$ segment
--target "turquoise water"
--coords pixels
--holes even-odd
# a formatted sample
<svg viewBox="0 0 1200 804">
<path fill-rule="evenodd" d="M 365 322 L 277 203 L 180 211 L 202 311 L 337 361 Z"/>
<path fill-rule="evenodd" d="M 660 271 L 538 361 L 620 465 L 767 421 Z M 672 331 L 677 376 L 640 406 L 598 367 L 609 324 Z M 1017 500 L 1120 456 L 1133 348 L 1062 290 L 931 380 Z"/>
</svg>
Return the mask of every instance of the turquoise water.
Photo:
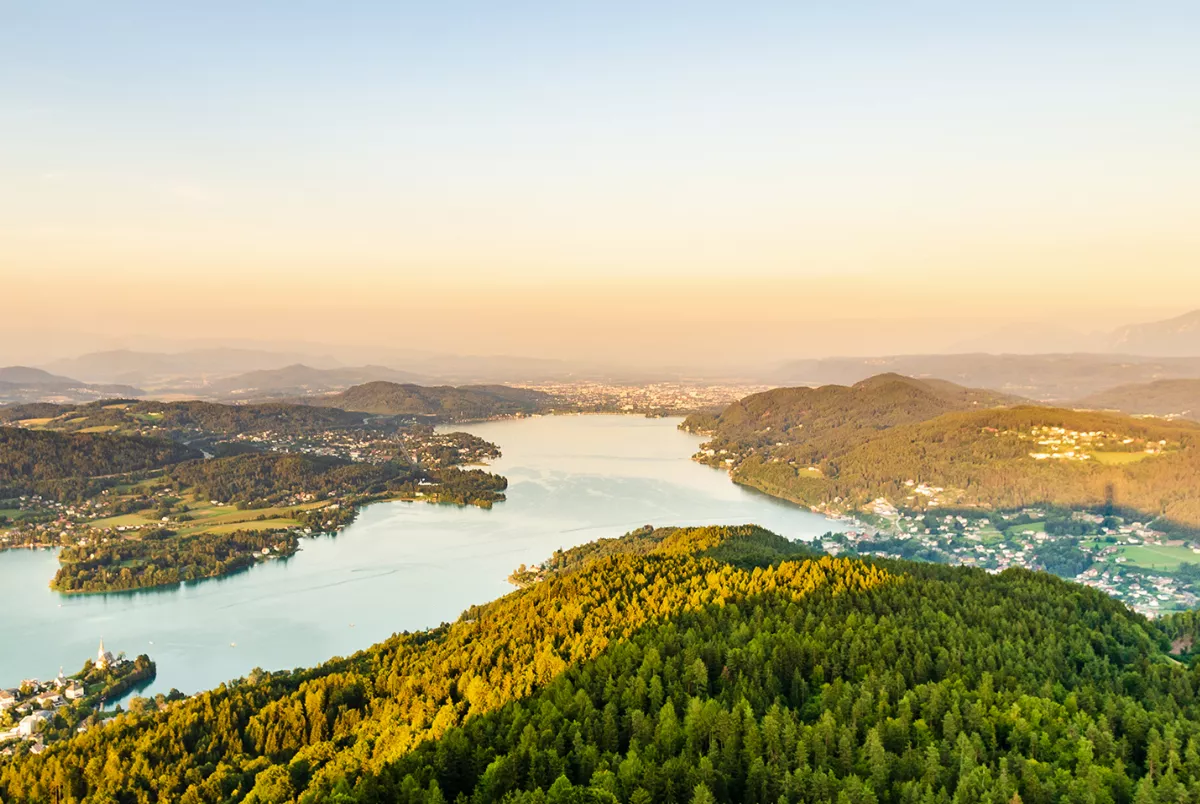
<svg viewBox="0 0 1200 804">
<path fill-rule="evenodd" d="M 726 474 L 689 461 L 700 439 L 677 430 L 678 419 L 648 419 L 630 416 L 558 416 L 485 423 L 461 427 L 498 444 L 504 453 L 491 467 L 509 478 L 508 500 L 488 510 L 396 501 L 368 506 L 342 534 L 303 541 L 301 552 L 290 559 L 262 564 L 237 575 L 164 590 L 66 597 L 47 589 L 58 564 L 52 551 L 17 550 L 0 553 L 0 588 L 8 604 L 0 621 L 0 686 L 14 686 L 26 677 L 48 678 L 63 666 L 71 673 L 96 651 L 101 636 L 109 650 L 149 654 L 158 663 L 158 678 L 143 694 L 179 689 L 191 693 L 243 675 L 255 667 L 278 669 L 311 665 L 359 650 L 402 630 L 418 630 L 456 619 L 466 607 L 494 599 L 512 590 L 504 579 L 517 565 L 538 563 L 554 550 L 624 533 L 643 525 L 757 523 L 795 539 L 841 528 L 841 524 L 732 484 Z"/>
</svg>

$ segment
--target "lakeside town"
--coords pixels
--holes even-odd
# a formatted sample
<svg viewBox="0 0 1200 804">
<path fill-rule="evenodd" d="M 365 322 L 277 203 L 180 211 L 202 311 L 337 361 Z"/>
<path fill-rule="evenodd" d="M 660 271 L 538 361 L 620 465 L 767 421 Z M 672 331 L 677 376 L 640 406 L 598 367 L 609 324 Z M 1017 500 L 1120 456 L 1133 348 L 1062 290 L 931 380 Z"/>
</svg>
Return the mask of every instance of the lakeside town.
<svg viewBox="0 0 1200 804">
<path fill-rule="evenodd" d="M 681 415 L 701 410 L 719 409 L 747 396 L 767 390 L 773 386 L 761 384 L 717 384 L 674 382 L 661 382 L 641 384 L 627 384 L 584 381 L 517 385 L 521 387 L 549 394 L 557 399 L 566 409 L 579 412 L 612 413 L 640 413 L 650 415 Z"/>
<path fill-rule="evenodd" d="M 1173 536 L 1146 523 L 1093 512 L 1026 508 L 1016 511 L 991 513 L 942 511 L 914 513 L 898 509 L 885 499 L 876 499 L 847 532 L 828 534 L 815 545 L 831 554 L 873 555 L 976 567 L 995 573 L 1014 567 L 1046 571 L 1108 593 L 1141 614 L 1151 617 L 1196 607 L 1200 600 L 1200 541 Z M 913 484 L 914 492 L 935 499 L 942 489 Z"/>
<path fill-rule="evenodd" d="M 68 676 L 61 670 L 55 678 L 44 682 L 34 678 L 24 679 L 16 688 L 0 688 L 0 759 L 26 753 L 41 754 L 48 744 L 102 725 L 111 717 L 120 713 L 120 707 L 105 711 L 106 705 L 154 679 L 156 672 L 155 664 L 145 654 L 131 660 L 122 653 L 112 654 L 101 639 L 96 657 L 86 660 L 80 672 Z"/>
</svg>

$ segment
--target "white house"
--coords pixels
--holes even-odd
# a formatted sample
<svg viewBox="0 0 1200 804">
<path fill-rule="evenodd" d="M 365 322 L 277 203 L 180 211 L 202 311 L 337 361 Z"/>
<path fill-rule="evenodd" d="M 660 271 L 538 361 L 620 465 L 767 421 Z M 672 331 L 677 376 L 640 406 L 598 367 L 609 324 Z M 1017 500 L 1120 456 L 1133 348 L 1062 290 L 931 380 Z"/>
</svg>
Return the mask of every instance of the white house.
<svg viewBox="0 0 1200 804">
<path fill-rule="evenodd" d="M 53 712 L 43 711 L 37 711 L 21 719 L 19 725 L 19 729 L 21 737 L 31 737 L 41 731 L 45 724 L 53 716 Z"/>
</svg>

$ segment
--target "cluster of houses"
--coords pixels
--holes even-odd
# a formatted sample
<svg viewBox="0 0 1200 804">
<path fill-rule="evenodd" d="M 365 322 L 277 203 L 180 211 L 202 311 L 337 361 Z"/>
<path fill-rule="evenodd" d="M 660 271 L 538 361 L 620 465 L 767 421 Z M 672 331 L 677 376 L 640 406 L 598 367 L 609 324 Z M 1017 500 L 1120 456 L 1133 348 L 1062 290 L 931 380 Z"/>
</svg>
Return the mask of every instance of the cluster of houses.
<svg viewBox="0 0 1200 804">
<path fill-rule="evenodd" d="M 1035 441 L 1040 448 L 1029 455 L 1036 460 L 1057 460 L 1080 461 L 1090 460 L 1093 456 L 1086 450 L 1105 449 L 1115 449 L 1121 451 L 1128 451 L 1138 446 L 1142 446 L 1142 453 L 1149 455 L 1161 454 L 1167 446 L 1167 442 L 1163 440 L 1145 443 L 1140 440 L 1102 431 L 1076 431 L 1060 427 L 1044 426 L 1034 426 L 1028 434 L 1024 433 L 1018 435 L 1023 440 Z"/>
<path fill-rule="evenodd" d="M 0 689 L 0 712 L 15 712 L 20 718 L 13 727 L 6 731 L 0 731 L 0 743 L 18 739 L 32 741 L 30 752 L 41 753 L 45 747 L 42 736 L 47 724 L 53 720 L 56 710 L 86 698 L 85 687 L 78 678 L 67 678 L 61 668 L 58 677 L 44 683 L 36 679 L 25 679 L 17 689 Z M 105 649 L 102 640 L 93 666 L 102 669 L 118 666 L 122 661 Z M 0 755 L 12 755 L 12 747 L 0 750 Z"/>
</svg>

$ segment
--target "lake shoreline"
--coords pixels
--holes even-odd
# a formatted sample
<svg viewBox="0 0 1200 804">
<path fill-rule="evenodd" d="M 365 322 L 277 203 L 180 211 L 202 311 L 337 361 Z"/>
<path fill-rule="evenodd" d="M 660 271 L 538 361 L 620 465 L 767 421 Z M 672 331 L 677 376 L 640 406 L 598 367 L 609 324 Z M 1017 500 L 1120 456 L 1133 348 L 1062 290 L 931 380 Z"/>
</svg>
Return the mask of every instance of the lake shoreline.
<svg viewBox="0 0 1200 804">
<path fill-rule="evenodd" d="M 165 587 L 68 596 L 49 589 L 45 580 L 58 566 L 52 549 L 0 553 L 0 586 L 20 601 L 22 616 L 0 623 L 0 639 L 26 648 L 0 654 L 0 677 L 45 677 L 56 672 L 62 656 L 92 653 L 100 637 L 131 652 L 154 654 L 159 673 L 145 695 L 177 689 L 190 694 L 248 674 L 253 668 L 280 669 L 317 665 L 332 656 L 349 656 L 402 631 L 418 632 L 457 620 L 463 611 L 514 591 L 505 578 L 518 566 L 543 561 L 559 549 L 626 533 L 646 525 L 758 524 L 790 538 L 813 538 L 847 526 L 734 484 L 724 475 L 691 461 L 698 438 L 675 429 L 679 419 L 592 413 L 521 418 L 457 426 L 499 445 L 503 453 L 486 468 L 509 479 L 505 503 L 488 508 L 452 503 L 413 506 L 425 498 L 373 500 L 360 507 L 354 522 L 333 536 L 317 532 L 301 540 L 302 548 L 284 561 L 258 562 L 235 574 Z"/>
</svg>

